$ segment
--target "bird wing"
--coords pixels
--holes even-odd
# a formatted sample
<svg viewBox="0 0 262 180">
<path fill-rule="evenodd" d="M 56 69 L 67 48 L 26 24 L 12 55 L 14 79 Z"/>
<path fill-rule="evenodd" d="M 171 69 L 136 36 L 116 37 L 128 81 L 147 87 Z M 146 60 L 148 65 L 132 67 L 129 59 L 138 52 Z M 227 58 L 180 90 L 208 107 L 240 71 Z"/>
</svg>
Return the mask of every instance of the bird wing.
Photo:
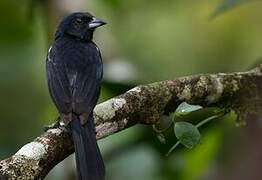
<svg viewBox="0 0 262 180">
<path fill-rule="evenodd" d="M 95 106 L 99 95 L 100 89 L 100 84 L 102 77 L 102 62 L 100 53 L 98 49 L 94 44 L 90 44 L 88 48 L 84 52 L 82 48 L 80 48 L 75 52 L 74 56 L 66 55 L 62 57 L 58 58 L 58 54 L 55 56 L 53 52 L 49 51 L 46 64 L 48 84 L 49 90 L 52 98 L 56 106 L 60 113 L 68 114 L 72 112 L 80 115 L 85 113 L 87 117 Z M 71 54 L 73 52 L 66 51 Z"/>
<path fill-rule="evenodd" d="M 54 61 L 54 56 L 52 52 L 51 54 L 51 48 L 50 48 L 46 62 L 46 69 L 48 84 L 49 91 L 52 98 L 56 106 L 60 113 L 62 113 L 66 114 L 71 113 L 72 109 L 72 95 L 70 91 L 70 85 L 67 76 L 66 70 L 64 66 L 64 64 Z"/>
<path fill-rule="evenodd" d="M 78 114 L 82 114 L 84 113 L 88 115 L 92 111 L 96 104 L 99 95 L 100 89 L 100 84 L 102 76 L 102 69 L 101 58 L 99 50 L 95 48 L 90 47 L 89 50 L 88 55 L 85 56 L 84 65 L 82 66 L 84 66 L 81 71 L 77 71 L 73 77 L 75 77 L 73 87 L 72 100 L 73 98 L 73 111 Z"/>
</svg>

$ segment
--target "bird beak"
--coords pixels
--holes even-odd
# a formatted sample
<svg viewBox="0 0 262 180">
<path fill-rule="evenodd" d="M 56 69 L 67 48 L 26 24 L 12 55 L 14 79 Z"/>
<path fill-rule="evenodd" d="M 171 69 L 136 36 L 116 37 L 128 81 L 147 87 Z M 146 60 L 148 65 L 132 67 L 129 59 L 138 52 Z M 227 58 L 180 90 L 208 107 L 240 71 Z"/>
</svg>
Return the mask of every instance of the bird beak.
<svg viewBox="0 0 262 180">
<path fill-rule="evenodd" d="M 93 19 L 89 24 L 89 28 L 96 28 L 101 26 L 107 24 L 107 23 L 99 19 L 95 18 L 93 18 Z"/>
</svg>

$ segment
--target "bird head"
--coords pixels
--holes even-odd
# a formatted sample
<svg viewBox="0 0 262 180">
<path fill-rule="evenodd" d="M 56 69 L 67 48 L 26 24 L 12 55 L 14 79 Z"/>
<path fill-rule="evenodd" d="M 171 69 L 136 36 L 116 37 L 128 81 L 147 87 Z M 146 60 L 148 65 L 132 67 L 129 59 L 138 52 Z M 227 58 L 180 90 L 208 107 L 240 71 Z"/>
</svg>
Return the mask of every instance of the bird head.
<svg viewBox="0 0 262 180">
<path fill-rule="evenodd" d="M 92 40 L 94 30 L 98 27 L 99 27 L 106 24 L 105 22 L 95 17 L 89 13 L 85 12 L 86 13 L 78 12 L 77 13 L 73 13 L 64 18 L 59 25 L 55 35 L 55 39 L 56 38 L 66 35 L 74 36 L 75 37 L 84 40 Z"/>
</svg>

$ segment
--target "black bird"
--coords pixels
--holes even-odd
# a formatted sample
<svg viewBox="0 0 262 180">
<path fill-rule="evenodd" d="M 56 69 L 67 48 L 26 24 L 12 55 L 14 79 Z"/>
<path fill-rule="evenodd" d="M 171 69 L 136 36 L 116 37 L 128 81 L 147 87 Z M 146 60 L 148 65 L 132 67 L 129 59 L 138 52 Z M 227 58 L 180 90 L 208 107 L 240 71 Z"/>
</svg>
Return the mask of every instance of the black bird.
<svg viewBox="0 0 262 180">
<path fill-rule="evenodd" d="M 83 13 L 80 12 L 71 14 L 63 19 L 58 28 L 55 34 L 55 38 L 53 43 L 49 50 L 46 62 L 46 68 L 49 90 L 51 97 L 59 112 L 62 125 L 68 127 L 72 134 L 75 148 L 76 163 L 78 176 L 78 180 L 103 180 L 105 175 L 104 163 L 96 141 L 95 131 L 93 117 L 93 111 L 98 99 L 100 91 L 100 85 L 103 73 L 102 66 L 102 61 L 100 52 L 96 44 L 92 41 L 94 30 L 98 27 L 107 24 L 88 13 Z"/>
</svg>

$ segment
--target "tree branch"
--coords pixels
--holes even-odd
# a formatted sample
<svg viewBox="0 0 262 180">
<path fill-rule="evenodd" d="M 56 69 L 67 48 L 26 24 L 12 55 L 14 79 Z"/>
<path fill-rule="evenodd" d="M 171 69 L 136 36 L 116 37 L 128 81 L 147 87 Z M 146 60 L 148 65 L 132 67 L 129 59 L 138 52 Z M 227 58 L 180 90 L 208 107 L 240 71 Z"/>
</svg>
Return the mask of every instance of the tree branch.
<svg viewBox="0 0 262 180">
<path fill-rule="evenodd" d="M 262 108 L 262 96 L 259 92 L 262 88 L 262 65 L 257 66 L 259 67 L 246 72 L 229 73 L 207 74 L 183 77 L 173 80 L 168 80 L 145 85 L 138 86 L 121 95 L 108 100 L 96 106 L 94 112 L 95 121 L 97 134 L 97 138 L 100 139 L 139 123 L 146 124 L 153 124 L 157 122 L 163 114 L 167 114 L 174 111 L 180 103 L 185 101 L 191 104 L 197 104 L 205 107 L 210 106 L 216 106 L 232 108 L 237 112 L 241 112 L 239 117 L 244 117 L 251 113 L 260 113 Z M 0 161 L 0 179 L 8 178 L 9 179 L 43 179 L 52 168 L 68 156 L 74 152 L 73 143 L 69 132 L 63 129 L 51 129 L 44 133 L 33 141 L 25 145 L 14 155 L 4 160 Z"/>
</svg>

